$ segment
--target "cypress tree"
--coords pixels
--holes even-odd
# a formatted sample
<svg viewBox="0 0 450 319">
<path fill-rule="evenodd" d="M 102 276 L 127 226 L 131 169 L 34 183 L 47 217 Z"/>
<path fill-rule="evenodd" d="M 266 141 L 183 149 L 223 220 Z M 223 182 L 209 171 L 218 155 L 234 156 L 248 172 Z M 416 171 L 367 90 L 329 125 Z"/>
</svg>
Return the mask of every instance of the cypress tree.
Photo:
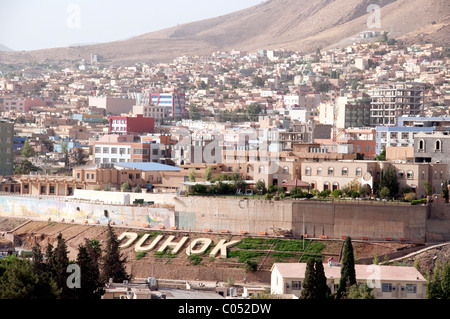
<svg viewBox="0 0 450 319">
<path fill-rule="evenodd" d="M 100 272 L 97 264 L 95 264 L 90 255 L 86 246 L 80 245 L 78 249 L 77 264 L 80 268 L 81 276 L 81 288 L 76 290 L 76 297 L 79 299 L 100 299 L 104 292 L 103 288 L 104 284 L 100 280 Z"/>
<path fill-rule="evenodd" d="M 316 272 L 314 267 L 315 263 L 314 259 L 310 258 L 307 263 L 306 266 L 305 274 L 305 278 L 303 282 L 302 293 L 301 291 L 300 299 L 317 299 L 316 278 Z"/>
<path fill-rule="evenodd" d="M 316 291 L 316 295 L 317 299 L 327 299 L 331 293 L 330 289 L 327 285 L 327 278 L 326 278 L 322 260 L 318 259 L 315 263 Z"/>
<path fill-rule="evenodd" d="M 61 298 L 64 299 L 70 298 L 72 293 L 70 289 L 67 285 L 67 281 L 68 275 L 67 270 L 69 263 L 67 247 L 66 243 L 61 233 L 57 237 L 57 245 L 53 252 L 51 257 L 50 264 L 53 269 L 57 286 L 62 289 Z"/>
<path fill-rule="evenodd" d="M 341 275 L 338 290 L 336 296 L 337 299 L 345 298 L 348 292 L 349 287 L 356 284 L 356 278 L 355 267 L 354 254 L 352 245 L 350 237 L 347 237 L 344 244 L 343 254 L 341 270 Z"/>
<path fill-rule="evenodd" d="M 131 279 L 131 276 L 127 274 L 125 268 L 126 258 L 123 258 L 120 252 L 119 247 L 119 242 L 115 234 L 110 225 L 108 225 L 108 237 L 106 245 L 104 252 L 102 270 L 102 279 L 107 282 L 111 279 L 115 282 L 119 282 Z"/>
</svg>

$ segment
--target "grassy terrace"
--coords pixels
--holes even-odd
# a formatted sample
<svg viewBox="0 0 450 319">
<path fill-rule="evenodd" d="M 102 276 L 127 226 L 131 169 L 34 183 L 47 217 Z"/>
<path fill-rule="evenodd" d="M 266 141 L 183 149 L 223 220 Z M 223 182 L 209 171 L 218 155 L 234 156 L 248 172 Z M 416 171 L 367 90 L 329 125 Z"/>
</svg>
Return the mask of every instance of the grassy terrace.
<svg viewBox="0 0 450 319">
<path fill-rule="evenodd" d="M 229 249 L 228 256 L 229 259 L 235 259 L 241 263 L 245 263 L 249 261 L 254 262 L 261 262 L 263 257 L 269 257 L 276 262 L 300 262 L 298 261 L 304 262 L 312 257 L 322 258 L 321 252 L 325 246 L 320 242 L 309 240 L 308 239 L 302 240 L 271 238 L 271 239 L 247 237 L 234 247 Z"/>
</svg>

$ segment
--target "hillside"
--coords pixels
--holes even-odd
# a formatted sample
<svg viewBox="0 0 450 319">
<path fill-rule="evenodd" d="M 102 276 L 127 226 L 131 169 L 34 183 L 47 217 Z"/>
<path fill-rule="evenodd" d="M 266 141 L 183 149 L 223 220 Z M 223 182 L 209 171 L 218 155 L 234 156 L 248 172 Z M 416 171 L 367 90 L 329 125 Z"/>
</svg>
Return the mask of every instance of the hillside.
<svg viewBox="0 0 450 319">
<path fill-rule="evenodd" d="M 228 249 L 228 258 L 211 258 L 206 254 L 195 259 L 190 259 L 185 253 L 183 248 L 177 255 L 155 253 L 161 243 L 142 258 L 138 257 L 133 245 L 122 250 L 123 256 L 128 258 L 127 268 L 136 278 L 146 278 L 150 273 L 161 278 L 179 280 L 183 279 L 194 280 L 226 280 L 227 276 L 238 278 L 246 277 L 244 259 L 249 259 L 257 263 L 260 271 L 250 276 L 253 282 L 258 281 L 268 283 L 270 279 L 269 271 L 273 262 L 294 262 L 305 261 L 308 256 L 322 256 L 325 263 L 332 256 L 336 261 L 341 258 L 343 240 L 307 240 L 304 252 L 302 248 L 302 241 L 297 239 L 266 237 L 259 238 L 228 234 L 158 231 L 153 230 L 121 227 L 114 227 L 115 232 L 118 236 L 123 232 L 147 233 L 151 236 L 148 242 L 152 241 L 158 234 L 176 236 L 175 242 L 179 241 L 182 236 L 187 236 L 192 240 L 196 238 L 210 238 L 215 244 L 221 239 L 242 241 L 239 244 Z M 8 218 L 2 217 L 0 221 L 0 233 L 10 231 L 23 249 L 30 250 L 36 241 L 45 249 L 50 242 L 53 246 L 59 233 L 61 233 L 67 244 L 70 259 L 76 259 L 78 245 L 83 244 L 85 239 L 91 240 L 95 239 L 104 242 L 107 238 L 107 230 L 105 226 L 97 225 L 79 225 L 75 224 L 38 221 L 29 221 L 25 223 L 25 219 Z M 421 271 L 424 275 L 433 269 L 437 258 L 442 261 L 448 260 L 450 252 L 450 245 L 443 246 L 428 250 L 422 253 L 418 251 L 433 245 L 393 242 L 366 242 L 355 240 L 351 242 L 358 263 L 370 264 L 376 255 L 380 261 L 401 259 L 397 262 L 403 264 L 414 265 L 415 259 L 419 261 Z M 6 248 L 9 244 L 3 239 L 0 243 Z M 273 241 L 283 245 L 272 245 Z"/>
<path fill-rule="evenodd" d="M 366 9 L 374 2 L 370 0 L 270 0 L 256 6 L 226 15 L 181 25 L 154 32 L 148 33 L 123 41 L 66 48 L 60 48 L 23 52 L 0 52 L 0 62 L 8 63 L 34 61 L 78 61 L 83 58 L 88 60 L 91 53 L 99 53 L 109 62 L 114 64 L 140 62 L 168 62 L 181 55 L 206 55 L 219 50 L 249 50 L 285 48 L 303 53 L 313 52 L 318 48 L 327 48 L 351 44 L 362 30 L 388 31 L 391 37 L 414 42 L 423 36 L 423 41 L 431 41 L 441 43 L 449 41 L 450 3 L 445 0 L 380 0 L 375 3 L 381 7 L 380 18 L 381 28 L 371 28 L 367 26 L 368 17 L 374 15 Z"/>
</svg>

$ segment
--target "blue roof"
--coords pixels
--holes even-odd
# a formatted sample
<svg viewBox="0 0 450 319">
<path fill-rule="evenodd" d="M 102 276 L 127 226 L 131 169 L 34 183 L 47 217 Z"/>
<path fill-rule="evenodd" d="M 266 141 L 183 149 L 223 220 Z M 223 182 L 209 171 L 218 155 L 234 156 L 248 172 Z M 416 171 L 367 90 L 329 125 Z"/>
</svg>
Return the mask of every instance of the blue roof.
<svg viewBox="0 0 450 319">
<path fill-rule="evenodd" d="M 120 166 L 129 168 L 133 169 L 137 169 L 145 171 L 180 171 L 179 167 L 172 166 L 159 163 L 147 162 L 133 163 L 129 162 L 131 163 L 114 163 L 114 166 Z"/>
</svg>

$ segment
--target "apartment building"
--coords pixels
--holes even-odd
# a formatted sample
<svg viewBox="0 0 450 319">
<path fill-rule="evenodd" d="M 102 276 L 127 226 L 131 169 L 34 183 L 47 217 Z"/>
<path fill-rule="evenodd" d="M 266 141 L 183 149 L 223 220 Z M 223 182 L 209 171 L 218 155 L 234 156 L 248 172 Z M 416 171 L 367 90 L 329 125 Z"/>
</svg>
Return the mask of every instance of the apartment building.
<svg viewBox="0 0 450 319">
<path fill-rule="evenodd" d="M 389 126 L 376 126 L 376 154 L 380 154 L 382 150 L 388 147 L 411 147 L 414 145 L 415 135 L 421 132 L 432 132 L 436 129 L 433 127 L 421 127 Z"/>
<path fill-rule="evenodd" d="M 344 97 L 338 97 L 335 106 L 334 102 L 328 103 L 321 103 L 319 107 L 319 123 L 334 125 L 339 129 L 367 127 L 371 125 L 371 114 L 370 110 L 371 108 L 370 104 L 363 101 L 364 100 L 351 99 Z"/>
<path fill-rule="evenodd" d="M 127 135 L 132 134 L 153 133 L 155 126 L 154 122 L 154 118 L 148 117 L 143 117 L 143 115 L 137 115 L 136 117 L 120 116 L 110 116 L 110 132 L 114 134 L 125 134 Z"/>
<path fill-rule="evenodd" d="M 427 281 L 416 268 L 412 267 L 397 266 L 363 265 L 355 264 L 356 281 L 358 285 L 366 283 L 372 287 L 375 299 L 425 299 Z M 306 267 L 306 263 L 274 263 L 271 269 L 271 293 L 282 295 L 294 295 L 297 299 L 301 294 L 305 277 Z M 323 265 L 328 287 L 330 288 L 331 293 L 337 292 L 339 281 L 341 274 L 341 265 L 334 263 L 330 264 L 324 263 Z"/>
<path fill-rule="evenodd" d="M 115 115 L 119 115 L 123 113 L 128 113 L 132 111 L 133 107 L 136 103 L 136 99 L 122 98 L 113 97 L 97 96 L 90 96 L 88 102 L 90 107 L 96 107 L 105 110 L 105 114 Z"/>
<path fill-rule="evenodd" d="M 166 107 L 153 105 L 137 105 L 133 106 L 133 114 L 137 116 L 140 115 L 147 118 L 147 117 L 154 118 L 154 119 L 156 123 L 160 123 L 164 121 L 165 119 L 169 119 L 170 118 L 172 113 L 172 109 L 170 107 Z"/>
<path fill-rule="evenodd" d="M 370 113 L 372 126 L 383 125 L 390 126 L 394 126 L 398 125 L 398 117 L 406 115 L 407 116 L 423 116 L 424 98 L 424 85 L 419 83 L 399 83 L 398 83 L 377 87 L 370 90 L 369 94 L 371 98 L 371 106 Z"/>
<path fill-rule="evenodd" d="M 170 112 L 170 117 L 175 118 L 185 118 L 187 114 L 186 105 L 186 98 L 185 93 L 180 93 L 173 91 L 174 92 L 160 93 L 145 92 L 136 104 L 139 105 L 155 106 L 153 107 L 147 108 L 147 112 L 150 113 L 150 111 L 157 112 L 164 115 Z M 145 109 L 143 109 L 143 114 L 145 114 Z M 139 107 L 136 110 L 140 111 Z M 164 116 L 161 118 L 165 118 Z"/>
</svg>

